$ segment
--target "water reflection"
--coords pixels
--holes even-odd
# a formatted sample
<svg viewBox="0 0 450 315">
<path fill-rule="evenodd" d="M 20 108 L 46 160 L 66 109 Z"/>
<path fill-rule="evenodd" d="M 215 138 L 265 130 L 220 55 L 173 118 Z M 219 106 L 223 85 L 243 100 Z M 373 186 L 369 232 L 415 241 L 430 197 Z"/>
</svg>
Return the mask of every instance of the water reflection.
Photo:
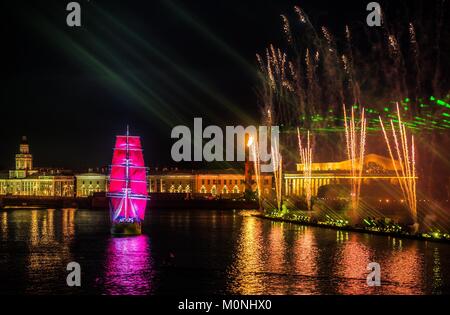
<svg viewBox="0 0 450 315">
<path fill-rule="evenodd" d="M 349 240 L 349 232 L 345 231 L 336 231 L 336 240 L 337 244 L 343 244 L 345 242 Z"/>
<path fill-rule="evenodd" d="M 368 293 L 368 287 L 366 281 L 368 271 L 366 270 L 367 266 L 371 261 L 370 259 L 371 255 L 370 250 L 360 239 L 359 235 L 352 234 L 349 240 L 344 241 L 337 251 L 332 267 L 337 278 L 335 282 L 337 286 L 337 294 L 352 294 L 352 295 Z M 339 239 L 338 243 L 342 241 Z"/>
<path fill-rule="evenodd" d="M 62 212 L 62 233 L 64 237 L 68 240 L 72 240 L 74 238 L 75 234 L 75 217 L 76 209 L 63 209 Z"/>
<path fill-rule="evenodd" d="M 128 238 L 110 238 L 108 213 L 72 209 L 54 210 L 20 210 L 0 211 L 0 271 L 2 275 L 0 293 L 63 294 L 73 294 L 74 290 L 66 285 L 66 264 L 72 260 L 82 264 L 83 284 L 75 293 L 100 294 L 132 294 L 136 295 L 184 293 L 197 294 L 364 294 L 448 294 L 450 290 L 449 284 L 450 256 L 449 245 L 385 237 L 271 222 L 250 216 L 247 212 L 175 211 L 155 212 L 146 225 L 146 235 Z M 367 287 L 367 264 L 374 261 L 381 265 L 381 288 Z M 164 264 L 169 250 L 176 252 L 170 264 Z"/>
<path fill-rule="evenodd" d="M 421 250 L 416 242 L 409 242 L 404 244 L 404 246 L 402 241 L 399 246 L 394 250 L 384 254 L 382 273 L 384 281 L 383 285 L 393 294 L 419 294 L 423 292 L 422 282 L 423 284 L 422 273 L 424 272 L 423 259 L 420 253 Z"/>
<path fill-rule="evenodd" d="M 442 294 L 442 290 L 441 292 L 443 282 L 442 275 L 440 257 L 439 249 L 436 246 L 433 251 L 433 294 L 437 294 L 438 295 Z"/>
<path fill-rule="evenodd" d="M 2 240 L 6 240 L 8 237 L 8 214 L 5 210 L 5 212 L 2 212 L 1 217 L 1 221 L 2 223 L 1 228 L 2 236 Z"/>
<path fill-rule="evenodd" d="M 151 251 L 149 237 L 144 235 L 134 237 L 112 238 L 109 240 L 107 252 L 106 267 L 103 286 L 106 294 L 115 295 L 141 295 L 150 294 L 153 288 L 152 285 L 154 273 L 153 268 L 153 262 L 150 253 Z"/>
<path fill-rule="evenodd" d="M 229 279 L 229 289 L 235 294 L 242 294 L 247 295 L 256 294 L 260 294 L 265 291 L 265 284 L 262 265 L 263 255 L 263 249 L 262 228 L 263 222 L 253 217 L 245 216 L 243 219 L 243 223 L 237 241 L 237 246 L 234 255 L 234 263 L 230 270 L 228 277 Z"/>
<path fill-rule="evenodd" d="M 428 248 L 427 243 L 361 234 L 298 226 L 261 220 L 252 217 L 244 216 L 241 222 L 240 230 L 234 250 L 234 260 L 228 274 L 228 290 L 233 294 L 339 294 L 350 295 L 373 294 L 419 294 L 430 293 L 439 294 L 444 287 L 439 246 Z M 381 264 L 382 287 L 367 286 L 368 266 L 372 261 Z M 432 267 L 427 271 L 425 267 L 427 259 Z M 428 273 L 430 278 L 425 278 Z"/>
<path fill-rule="evenodd" d="M 74 260 L 71 249 L 71 239 L 65 239 L 61 234 L 56 232 L 59 227 L 64 224 L 64 215 L 72 213 L 71 220 L 67 223 L 74 226 L 74 215 L 75 209 L 67 209 L 57 210 L 53 209 L 41 210 L 34 210 L 21 212 L 19 216 L 29 216 L 30 220 L 19 221 L 20 223 L 29 222 L 28 251 L 26 266 L 27 281 L 32 285 L 25 292 L 34 293 L 41 291 L 52 290 L 51 286 L 54 285 L 53 281 L 56 276 L 62 284 L 65 276 L 64 270 L 67 263 Z M 55 212 L 59 213 L 57 219 L 55 219 Z M 36 284 L 39 288 L 37 291 Z"/>
<path fill-rule="evenodd" d="M 304 277 L 297 280 L 297 290 L 299 290 L 300 294 L 309 294 L 318 292 L 318 283 L 316 282 L 318 271 L 318 265 L 317 261 L 319 253 L 319 249 L 318 249 L 315 235 L 310 227 L 299 227 L 298 231 L 299 235 L 296 240 L 294 247 L 294 268 Z"/>
<path fill-rule="evenodd" d="M 268 259 L 267 263 L 270 265 L 270 269 L 274 272 L 283 272 L 286 263 L 285 254 L 286 256 L 285 242 L 283 232 L 284 223 L 279 224 L 274 224 L 268 232 L 268 244 L 267 248 L 269 252 Z"/>
</svg>

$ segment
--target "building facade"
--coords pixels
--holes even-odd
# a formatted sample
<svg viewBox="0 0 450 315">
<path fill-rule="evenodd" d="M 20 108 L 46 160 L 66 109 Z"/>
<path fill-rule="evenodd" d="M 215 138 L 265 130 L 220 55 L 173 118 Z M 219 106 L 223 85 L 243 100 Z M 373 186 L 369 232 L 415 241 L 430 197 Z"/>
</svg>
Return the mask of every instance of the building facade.
<svg viewBox="0 0 450 315">
<path fill-rule="evenodd" d="M 15 169 L 8 172 L 0 181 L 0 195 L 72 197 L 89 197 L 95 193 L 106 192 L 108 188 L 108 178 L 106 174 L 90 172 L 73 175 L 63 170 L 55 169 L 36 169 L 33 165 L 33 159 L 27 139 L 23 137 L 20 144 L 19 151 L 15 157 Z M 184 171 L 156 170 L 150 170 L 148 177 L 148 192 L 153 193 L 186 193 L 219 196 L 242 194 L 248 189 L 256 191 L 257 187 L 255 175 L 251 173 L 252 166 L 248 163 L 245 173 L 235 169 L 217 170 Z M 311 187 L 313 196 L 317 196 L 320 187 L 335 184 L 349 184 L 352 178 L 351 174 L 352 164 L 350 160 L 340 162 L 312 163 Z M 394 165 L 391 159 L 370 153 L 364 160 L 364 172 L 362 176 L 362 184 L 380 181 L 398 185 L 395 169 L 400 169 L 400 164 L 396 160 Z M 284 196 L 304 196 L 306 192 L 305 181 L 307 181 L 303 175 L 304 166 L 298 163 L 296 172 L 284 172 Z M 273 194 L 273 181 L 271 173 L 262 173 L 260 181 L 261 195 L 266 196 Z"/>
<path fill-rule="evenodd" d="M 0 178 L 0 195 L 31 196 L 62 197 L 74 197 L 74 178 L 70 173 L 63 170 L 55 169 L 35 169 L 33 166 L 33 157 L 29 149 L 29 145 L 26 137 L 22 137 L 19 149 L 19 153 L 15 155 L 15 169 L 9 171 L 9 175 L 5 178 Z"/>
<path fill-rule="evenodd" d="M 338 162 L 312 163 L 311 190 L 313 196 L 317 196 L 320 187 L 333 184 L 349 184 L 352 178 L 351 174 L 352 166 L 352 160 Z M 392 160 L 385 157 L 374 154 L 365 155 L 364 162 L 362 180 L 362 184 L 368 184 L 381 181 L 396 185 L 399 183 L 394 169 L 400 170 L 400 164 L 397 160 L 394 167 Z M 287 172 L 284 176 L 284 185 L 285 195 L 290 196 L 303 196 L 306 194 L 305 189 L 305 181 L 307 180 L 303 175 L 304 165 L 298 163 L 297 168 L 297 172 Z"/>
<path fill-rule="evenodd" d="M 108 192 L 108 175 L 100 173 L 90 172 L 73 175 L 72 173 L 58 169 L 38 169 L 33 166 L 33 159 L 27 139 L 23 137 L 20 144 L 19 151 L 15 157 L 15 169 L 8 172 L 0 181 L 0 195 L 27 196 L 66 197 L 90 197 L 95 193 Z M 248 171 L 244 172 L 236 169 L 225 169 L 227 170 L 195 171 L 165 171 L 150 170 L 148 177 L 148 192 L 153 193 L 181 193 L 202 194 L 216 196 L 230 196 L 244 193 L 249 187 L 253 192 L 258 188 L 255 175 Z M 261 194 L 266 195 L 272 194 L 272 174 L 261 174 L 260 184 Z M 249 167 L 245 170 L 253 168 Z"/>
<path fill-rule="evenodd" d="M 75 175 L 76 183 L 76 197 L 87 197 L 91 196 L 95 193 L 102 192 L 107 192 L 107 179 L 108 179 L 107 175 L 99 173 L 84 173 Z"/>
<path fill-rule="evenodd" d="M 163 193 L 183 193 L 210 194 L 214 196 L 234 194 L 241 194 L 245 192 L 245 174 L 235 170 L 229 169 L 227 170 L 204 171 L 190 172 L 192 173 L 175 171 L 157 172 L 151 172 L 148 177 L 149 187 L 149 192 L 152 193 L 158 192 Z M 272 187 L 272 174 L 261 174 L 261 193 L 267 195 L 271 193 Z M 256 179 L 253 175 L 251 185 L 254 192 L 257 188 Z"/>
<path fill-rule="evenodd" d="M 169 171 L 161 172 L 151 172 L 148 176 L 148 189 L 149 193 L 191 193 L 195 192 L 195 174 L 186 172 Z"/>
</svg>

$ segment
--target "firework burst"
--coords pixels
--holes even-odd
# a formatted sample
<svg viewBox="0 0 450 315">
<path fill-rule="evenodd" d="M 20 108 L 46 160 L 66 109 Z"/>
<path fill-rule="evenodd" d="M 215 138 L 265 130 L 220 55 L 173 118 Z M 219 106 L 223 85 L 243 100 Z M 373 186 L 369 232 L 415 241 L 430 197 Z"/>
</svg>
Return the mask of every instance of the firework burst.
<svg viewBox="0 0 450 315">
<path fill-rule="evenodd" d="M 261 175 L 260 158 L 258 141 L 250 137 L 248 142 L 248 146 L 250 150 L 251 154 L 251 159 L 253 162 L 257 192 L 258 200 L 260 208 L 262 208 L 261 201 L 262 194 L 261 189 L 262 185 L 261 184 Z"/>
<path fill-rule="evenodd" d="M 279 144 L 276 140 L 272 145 L 271 149 L 272 155 L 272 159 L 274 166 L 273 173 L 274 171 L 275 188 L 277 204 L 277 208 L 279 212 L 280 211 L 282 207 L 282 193 L 283 173 L 282 156 L 281 156 L 279 148 Z"/>
<path fill-rule="evenodd" d="M 307 205 L 309 212 L 312 208 L 312 168 L 312 161 L 313 153 L 311 144 L 310 139 L 310 131 L 307 132 L 307 140 L 306 147 L 303 146 L 299 127 L 297 129 L 298 143 L 300 160 L 303 167 L 303 177 L 305 190 L 305 194 Z"/>
<path fill-rule="evenodd" d="M 397 102 L 397 107 L 398 131 L 397 131 L 393 120 L 390 120 L 390 125 L 392 132 L 392 136 L 394 144 L 393 147 L 386 130 L 385 126 L 381 117 L 379 119 L 383 134 L 392 163 L 405 200 L 407 201 L 411 217 L 415 224 L 417 224 L 417 196 L 416 187 L 417 183 L 416 166 L 416 162 L 415 143 L 414 136 L 411 136 L 411 143 L 409 143 L 406 127 L 402 120 L 398 103 Z M 394 155 L 394 148 L 400 166 L 398 168 Z"/>
<path fill-rule="evenodd" d="M 366 130 L 367 124 L 365 116 L 365 110 L 361 109 L 361 114 L 359 122 L 359 135 L 358 132 L 358 125 L 355 118 L 355 111 L 353 107 L 351 109 L 351 116 L 348 120 L 347 114 L 347 110 L 344 104 L 343 110 L 344 114 L 345 133 L 347 156 L 351 163 L 351 217 L 355 222 L 359 219 L 358 216 L 362 179 L 364 164 L 366 137 Z"/>
</svg>

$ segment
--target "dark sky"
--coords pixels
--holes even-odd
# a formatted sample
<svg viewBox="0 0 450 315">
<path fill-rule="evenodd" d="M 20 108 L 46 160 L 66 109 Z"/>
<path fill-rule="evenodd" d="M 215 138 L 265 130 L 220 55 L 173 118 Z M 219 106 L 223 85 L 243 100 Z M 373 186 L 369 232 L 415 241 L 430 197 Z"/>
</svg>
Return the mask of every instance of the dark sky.
<svg viewBox="0 0 450 315">
<path fill-rule="evenodd" d="M 299 4 L 308 13 L 314 24 L 328 26 L 332 31 L 341 30 L 346 23 L 364 23 L 367 14 L 365 10 L 368 1 L 259 1 L 230 0 L 160 1 L 144 1 L 80 0 L 82 11 L 82 28 L 69 28 L 65 22 L 67 13 L 65 7 L 69 1 L 2 1 L 2 77 L 0 137 L 0 169 L 11 168 L 21 135 L 28 135 L 36 165 L 78 169 L 109 164 L 115 134 L 123 132 L 129 123 L 132 132 L 143 136 L 146 161 L 152 166 L 170 165 L 171 129 L 178 124 L 192 124 L 194 117 L 203 117 L 204 124 L 231 125 L 255 123 L 260 117 L 255 94 L 255 53 L 263 51 L 268 45 L 282 40 L 280 13 L 292 12 L 293 6 Z"/>
</svg>

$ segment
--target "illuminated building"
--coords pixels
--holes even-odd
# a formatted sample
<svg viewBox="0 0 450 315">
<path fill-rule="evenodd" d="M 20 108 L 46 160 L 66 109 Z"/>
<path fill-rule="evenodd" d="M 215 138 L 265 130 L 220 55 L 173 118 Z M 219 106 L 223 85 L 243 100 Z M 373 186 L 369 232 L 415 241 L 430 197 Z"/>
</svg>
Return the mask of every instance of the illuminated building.
<svg viewBox="0 0 450 315">
<path fill-rule="evenodd" d="M 156 171 L 151 171 L 148 177 L 148 188 L 150 193 L 161 192 L 159 193 L 164 193 L 168 192 L 173 193 L 192 193 L 195 188 L 195 174 L 187 172 L 175 171 L 164 171 L 160 172 Z"/>
<path fill-rule="evenodd" d="M 228 170 L 200 171 L 193 172 L 169 171 L 157 172 L 151 171 L 148 177 L 149 185 L 149 192 L 178 193 L 189 193 L 219 195 L 240 194 L 245 191 L 245 175 L 237 170 L 227 169 Z M 262 175 L 262 193 L 268 195 L 272 188 L 272 174 Z M 255 177 L 253 175 L 252 190 L 256 189 Z"/>
<path fill-rule="evenodd" d="M 24 136 L 20 145 L 20 153 L 16 154 L 16 169 L 10 171 L 4 178 L 0 178 L 0 195 L 35 196 L 73 197 L 76 188 L 76 197 L 91 197 L 94 193 L 108 192 L 108 178 L 106 174 L 92 172 L 82 173 L 74 175 L 63 170 L 55 169 L 39 169 L 33 168 L 33 157 L 29 149 L 29 144 Z M 148 193 L 186 193 L 224 196 L 244 193 L 246 189 L 246 180 L 244 172 L 232 169 L 225 170 L 205 171 L 195 171 L 187 172 L 162 170 L 164 171 L 150 170 L 148 177 Z M 270 194 L 272 189 L 272 174 L 262 175 L 261 183 L 263 196 Z M 251 176 L 251 190 L 256 191 L 255 176 Z"/>
<path fill-rule="evenodd" d="M 246 187 L 244 174 L 234 170 L 198 171 L 199 172 L 177 171 L 150 171 L 147 177 L 148 181 L 148 193 L 180 193 L 203 194 L 220 195 L 224 196 L 234 194 L 241 194 L 245 192 Z M 76 197 L 88 197 L 98 192 L 104 192 L 108 191 L 107 184 L 107 175 L 98 173 L 86 173 L 82 174 L 76 174 Z M 262 182 L 263 192 L 266 195 L 270 193 L 272 186 L 272 177 L 270 173 L 269 175 L 263 176 Z M 253 175 L 252 191 L 256 189 L 255 179 Z"/>
<path fill-rule="evenodd" d="M 22 137 L 19 152 L 15 158 L 15 169 L 9 171 L 9 175 L 5 178 L 0 178 L 0 195 L 36 196 L 45 196 L 72 197 L 74 194 L 74 177 L 66 171 L 58 169 L 37 169 L 33 168 L 33 157 L 29 150 L 29 146 L 26 137 Z"/>
<path fill-rule="evenodd" d="M 229 169 L 231 170 L 206 171 L 196 174 L 196 193 L 208 193 L 215 195 L 240 194 L 246 191 L 246 181 L 245 174 L 240 173 L 236 170 Z M 266 175 L 262 174 L 261 192 L 263 196 L 271 193 L 272 187 L 272 175 L 270 173 Z M 252 176 L 251 185 L 252 192 L 257 189 L 255 176 Z"/>
<path fill-rule="evenodd" d="M 107 192 L 107 175 L 99 173 L 94 173 L 88 172 L 90 173 L 75 174 L 76 182 L 76 197 L 87 197 L 91 196 L 95 193 L 100 192 Z"/>
<path fill-rule="evenodd" d="M 19 153 L 16 154 L 15 159 L 15 169 L 9 171 L 9 178 L 24 178 L 30 175 L 34 174 L 38 172 L 37 170 L 33 170 L 33 159 L 32 155 L 29 150 L 29 145 L 26 136 L 23 136 L 20 145 L 19 149 Z"/>
<path fill-rule="evenodd" d="M 318 191 L 320 187 L 332 184 L 349 184 L 351 179 L 351 160 L 338 162 L 312 163 L 312 172 L 311 183 L 313 196 L 317 196 Z M 362 184 L 368 184 L 381 181 L 396 185 L 398 184 L 398 179 L 395 173 L 395 168 L 400 169 L 400 165 L 397 160 L 394 168 L 391 159 L 374 154 L 370 154 L 364 157 L 364 172 L 362 178 Z M 284 179 L 285 189 L 285 194 L 289 196 L 301 196 L 305 195 L 305 179 L 303 175 L 303 164 L 297 164 L 297 172 L 287 172 Z"/>
</svg>

